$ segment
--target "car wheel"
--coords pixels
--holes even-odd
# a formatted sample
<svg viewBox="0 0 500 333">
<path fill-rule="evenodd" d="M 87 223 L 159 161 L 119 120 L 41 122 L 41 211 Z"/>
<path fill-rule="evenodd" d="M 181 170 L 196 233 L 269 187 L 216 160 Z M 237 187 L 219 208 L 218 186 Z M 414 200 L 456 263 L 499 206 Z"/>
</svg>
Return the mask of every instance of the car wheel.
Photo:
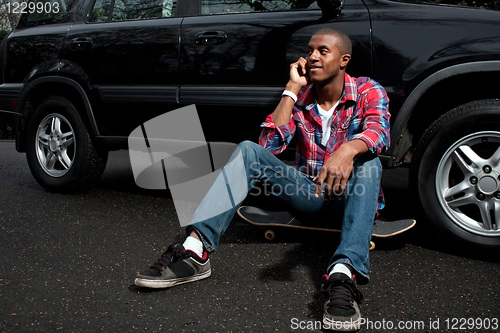
<svg viewBox="0 0 500 333">
<path fill-rule="evenodd" d="M 411 185 L 416 191 L 424 212 L 439 231 L 464 244 L 500 248 L 500 100 L 481 100 L 459 106 L 445 114 L 433 123 L 425 133 L 416 148 L 411 171 Z"/>
<path fill-rule="evenodd" d="M 28 163 L 31 171 L 37 182 L 47 190 L 61 192 L 88 190 L 98 181 L 104 170 L 107 160 L 107 152 L 101 152 L 95 149 L 88 132 L 74 105 L 68 99 L 58 96 L 53 96 L 42 102 L 36 109 L 27 126 L 27 145 L 26 150 Z"/>
</svg>

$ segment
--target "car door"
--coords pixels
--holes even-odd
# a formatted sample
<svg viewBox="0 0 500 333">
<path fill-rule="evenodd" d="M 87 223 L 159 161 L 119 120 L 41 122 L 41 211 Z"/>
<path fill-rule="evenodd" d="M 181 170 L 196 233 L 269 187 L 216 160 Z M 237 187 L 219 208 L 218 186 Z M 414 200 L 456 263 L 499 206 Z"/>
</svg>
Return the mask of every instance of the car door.
<svg viewBox="0 0 500 333">
<path fill-rule="evenodd" d="M 288 78 L 289 65 L 301 56 L 306 56 L 307 45 L 311 35 L 320 28 L 329 27 L 345 31 L 353 40 L 353 58 L 347 71 L 352 75 L 370 75 L 371 65 L 371 54 L 370 23 L 367 9 L 360 0 L 348 0 L 342 9 L 340 15 L 329 20 L 322 19 L 322 12 L 314 1 L 285 1 L 279 0 L 265 1 L 234 0 L 230 1 L 212 0 L 198 0 L 201 8 L 198 16 L 184 18 L 181 29 L 181 54 L 180 71 L 182 79 L 180 98 L 182 103 L 266 106 L 274 106 Z M 295 9 L 290 4 L 295 4 Z"/>
<path fill-rule="evenodd" d="M 67 34 L 63 56 L 66 60 L 79 65 L 92 88 L 96 90 L 100 104 L 100 110 L 95 112 L 101 131 L 108 135 L 128 136 L 131 130 L 143 122 L 168 110 L 165 105 L 169 103 L 171 108 L 176 107 L 179 84 L 179 29 L 182 18 L 177 17 L 177 2 L 173 0 L 98 0 L 89 8 L 86 22 L 81 22 L 71 27 Z"/>
<path fill-rule="evenodd" d="M 352 75 L 370 75 L 371 65 L 371 46 L 369 14 L 361 0 L 348 0 L 339 15 L 331 19 L 325 19 L 316 1 L 261 1 L 239 0 L 224 1 L 220 0 L 196 0 L 199 8 L 198 15 L 184 18 L 181 28 L 180 68 L 181 81 L 180 102 L 184 104 L 196 104 L 208 140 L 222 141 L 229 140 L 239 142 L 247 139 L 256 141 L 260 132 L 260 125 L 277 104 L 288 78 L 290 64 L 306 54 L 309 39 L 316 30 L 325 27 L 339 29 L 347 33 L 353 40 L 353 58 L 349 65 L 348 73 Z"/>
</svg>

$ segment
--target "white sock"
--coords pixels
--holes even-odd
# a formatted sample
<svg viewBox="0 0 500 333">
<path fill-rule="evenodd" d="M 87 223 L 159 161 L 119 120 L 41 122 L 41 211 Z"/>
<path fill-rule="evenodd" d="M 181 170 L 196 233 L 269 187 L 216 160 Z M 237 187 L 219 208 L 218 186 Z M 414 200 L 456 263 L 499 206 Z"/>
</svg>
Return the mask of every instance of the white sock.
<svg viewBox="0 0 500 333">
<path fill-rule="evenodd" d="M 187 237 L 183 244 L 185 250 L 189 250 L 193 252 L 201 258 L 203 255 L 203 243 L 199 240 L 191 236 L 190 236 L 188 237 Z"/>
<path fill-rule="evenodd" d="M 329 275 L 330 276 L 334 273 L 342 273 L 346 275 L 350 278 L 352 279 L 352 274 L 350 270 L 345 264 L 339 263 L 340 264 L 335 264 L 332 270 Z"/>
</svg>

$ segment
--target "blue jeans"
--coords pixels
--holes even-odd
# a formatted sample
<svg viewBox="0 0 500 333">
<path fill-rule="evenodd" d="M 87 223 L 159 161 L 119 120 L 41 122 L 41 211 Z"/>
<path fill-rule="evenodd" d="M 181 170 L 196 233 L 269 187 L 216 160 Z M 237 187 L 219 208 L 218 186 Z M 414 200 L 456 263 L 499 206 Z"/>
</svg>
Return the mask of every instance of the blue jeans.
<svg viewBox="0 0 500 333">
<path fill-rule="evenodd" d="M 345 199 L 325 200 L 322 195 L 318 198 L 315 197 L 315 184 L 310 177 L 283 162 L 267 150 L 259 145 L 248 141 L 244 141 L 238 145 L 239 151 L 242 155 L 246 171 L 247 183 L 240 186 L 247 186 L 248 192 L 252 189 L 258 180 L 265 182 L 273 195 L 277 196 L 285 202 L 295 214 L 302 216 L 326 216 L 333 223 L 338 220 L 342 229 L 340 243 L 330 261 L 327 272 L 331 270 L 336 263 L 348 263 L 357 271 L 358 282 L 367 283 L 369 279 L 369 248 L 377 206 L 382 169 L 379 159 L 375 156 L 368 153 L 355 161 L 351 176 L 347 182 Z M 207 194 L 197 209 L 194 215 L 199 218 L 192 220 L 201 221 L 189 225 L 186 230 L 189 235 L 193 228 L 197 230 L 207 251 L 211 252 L 217 249 L 221 236 L 229 225 L 242 202 L 235 202 L 233 208 L 215 216 L 209 211 L 220 202 L 218 191 L 223 187 L 214 185 Z M 224 182 L 222 172 L 216 181 Z M 214 216 L 204 220 L 199 216 Z"/>
</svg>

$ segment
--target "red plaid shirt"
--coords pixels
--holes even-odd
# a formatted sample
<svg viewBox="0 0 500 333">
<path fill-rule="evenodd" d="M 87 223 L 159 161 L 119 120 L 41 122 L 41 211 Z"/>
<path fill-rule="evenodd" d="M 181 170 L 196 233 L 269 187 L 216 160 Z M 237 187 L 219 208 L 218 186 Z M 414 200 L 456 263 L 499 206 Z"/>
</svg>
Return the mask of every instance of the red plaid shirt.
<svg viewBox="0 0 500 333">
<path fill-rule="evenodd" d="M 296 150 L 295 167 L 299 170 L 313 177 L 319 172 L 324 163 L 342 144 L 357 139 L 363 140 L 371 152 L 379 154 L 386 150 L 390 143 L 390 115 L 388 109 L 389 100 L 383 87 L 375 81 L 365 77 L 355 78 L 345 74 L 345 81 L 344 90 L 339 103 L 334 112 L 332 117 L 331 133 L 326 146 L 322 145 L 322 124 L 319 114 L 314 94 L 314 84 L 303 87 L 299 93 L 297 102 L 294 107 L 290 121 L 286 124 L 279 127 L 274 126 L 272 114 L 268 116 L 262 125 L 263 129 L 258 143 L 276 155 L 285 150 L 297 132 L 298 138 Z M 384 204 L 382 190 L 379 200 L 379 209 L 383 208 Z"/>
</svg>

